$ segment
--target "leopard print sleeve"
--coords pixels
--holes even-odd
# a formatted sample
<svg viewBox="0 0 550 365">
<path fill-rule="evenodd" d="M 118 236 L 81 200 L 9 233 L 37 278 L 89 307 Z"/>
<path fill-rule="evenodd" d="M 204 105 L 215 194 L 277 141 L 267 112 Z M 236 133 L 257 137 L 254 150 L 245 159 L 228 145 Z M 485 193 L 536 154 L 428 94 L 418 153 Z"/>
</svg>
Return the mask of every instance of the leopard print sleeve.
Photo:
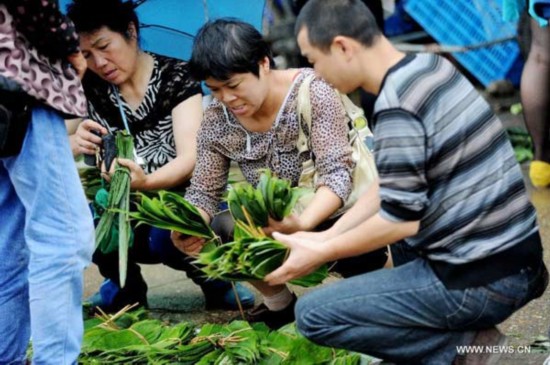
<svg viewBox="0 0 550 365">
<path fill-rule="evenodd" d="M 197 159 L 190 186 L 187 190 L 185 197 L 189 202 L 207 212 L 212 218 L 218 211 L 218 205 L 226 187 L 230 161 L 217 147 L 216 141 L 220 138 L 221 128 L 225 123 L 223 110 L 219 107 L 208 107 L 205 112 L 204 119 L 198 134 L 197 147 Z"/>
<path fill-rule="evenodd" d="M 310 94 L 312 109 L 312 125 L 311 146 L 315 159 L 315 163 L 318 174 L 317 188 L 325 185 L 345 202 L 352 190 L 352 175 L 353 163 L 351 155 L 352 150 L 349 144 L 347 120 L 344 109 L 338 96 L 331 86 L 321 79 L 315 78 L 310 85 Z"/>
</svg>

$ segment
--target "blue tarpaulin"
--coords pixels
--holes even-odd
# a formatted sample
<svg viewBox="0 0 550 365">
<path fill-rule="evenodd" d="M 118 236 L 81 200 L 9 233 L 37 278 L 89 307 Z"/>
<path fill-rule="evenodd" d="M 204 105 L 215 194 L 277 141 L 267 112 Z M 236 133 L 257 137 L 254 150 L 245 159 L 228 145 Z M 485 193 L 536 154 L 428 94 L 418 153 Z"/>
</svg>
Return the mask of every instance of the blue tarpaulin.
<svg viewBox="0 0 550 365">
<path fill-rule="evenodd" d="M 210 20 L 222 17 L 234 17 L 249 23 L 261 31 L 263 13 L 265 0 L 142 0 L 134 2 L 137 4 L 136 11 L 142 26 L 141 31 L 142 48 L 160 54 L 186 60 L 190 59 L 193 37 L 206 20 Z M 61 9 L 65 10 L 71 0 L 60 0 Z"/>
</svg>

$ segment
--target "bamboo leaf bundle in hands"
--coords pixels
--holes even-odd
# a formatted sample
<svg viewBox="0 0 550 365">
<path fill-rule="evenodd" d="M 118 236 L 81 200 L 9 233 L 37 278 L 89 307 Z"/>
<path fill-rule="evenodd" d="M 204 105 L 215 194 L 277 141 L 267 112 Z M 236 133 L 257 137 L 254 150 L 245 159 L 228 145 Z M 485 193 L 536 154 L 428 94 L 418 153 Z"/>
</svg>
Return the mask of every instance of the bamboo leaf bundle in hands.
<svg viewBox="0 0 550 365">
<path fill-rule="evenodd" d="M 217 244 L 218 238 L 210 226 L 204 219 L 196 207 L 186 200 L 179 194 L 163 190 L 160 190 L 151 198 L 142 193 L 138 193 L 139 197 L 137 205 L 137 212 L 129 212 L 130 219 L 136 220 L 140 224 L 147 224 L 158 228 L 178 232 L 190 236 L 203 238 L 208 241 L 203 250 L 208 250 L 212 248 Z"/>
<path fill-rule="evenodd" d="M 109 253 L 118 249 L 119 253 L 119 275 L 120 287 L 124 286 L 126 278 L 128 251 L 131 229 L 128 219 L 128 214 L 130 199 L 130 170 L 126 167 L 120 165 L 116 162 L 115 169 L 110 185 L 107 208 L 101 217 L 95 231 L 96 235 L 96 247 L 104 253 Z M 134 148 L 133 137 L 125 131 L 121 131 L 116 133 L 116 138 L 117 156 L 121 158 L 132 159 L 134 154 Z M 112 239 L 113 229 L 115 219 L 118 219 L 118 241 Z"/>
<path fill-rule="evenodd" d="M 303 194 L 303 190 L 296 187 L 292 187 L 290 181 L 273 176 L 269 169 L 264 169 L 260 177 L 259 182 L 256 188 L 247 183 L 242 183 L 233 185 L 228 194 L 227 200 L 230 212 L 234 220 L 245 222 L 247 221 L 244 209 L 248 212 L 255 226 L 260 227 L 264 227 L 268 225 L 268 217 L 280 221 L 291 213 L 297 201 Z"/>
<path fill-rule="evenodd" d="M 240 184 L 233 187 L 228 194 L 228 200 L 229 208 L 235 222 L 234 242 L 224 244 L 208 252 L 202 252 L 196 261 L 208 278 L 214 279 L 238 281 L 263 280 L 265 276 L 281 266 L 288 256 L 289 250 L 284 244 L 265 236 L 260 227 L 267 226 L 269 216 L 276 220 L 281 220 L 286 216 L 290 214 L 294 206 L 303 193 L 302 189 L 292 187 L 290 181 L 273 176 L 270 170 L 265 169 L 260 177 L 258 185 L 255 189 L 249 184 Z M 301 278 L 291 281 L 292 284 L 308 287 L 321 283 L 328 275 L 328 267 L 324 264 L 314 272 Z"/>
<path fill-rule="evenodd" d="M 242 281 L 263 280 L 265 276 L 281 266 L 288 256 L 289 248 L 277 241 L 270 238 L 253 233 L 249 231 L 248 236 L 235 241 L 221 245 L 209 251 L 200 253 L 196 261 L 195 261 L 208 278 L 233 281 Z M 303 277 L 290 281 L 291 284 L 307 287 L 318 285 L 328 276 L 328 269 L 326 265 L 323 265 L 312 273 Z M 239 229 L 246 230 L 251 228 L 239 222 Z"/>
</svg>

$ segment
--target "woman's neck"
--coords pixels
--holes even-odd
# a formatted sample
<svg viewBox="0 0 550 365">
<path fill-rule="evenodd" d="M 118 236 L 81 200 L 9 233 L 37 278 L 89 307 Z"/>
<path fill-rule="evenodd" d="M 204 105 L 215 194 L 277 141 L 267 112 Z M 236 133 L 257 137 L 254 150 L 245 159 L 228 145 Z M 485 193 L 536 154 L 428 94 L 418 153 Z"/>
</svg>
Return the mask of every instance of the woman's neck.
<svg viewBox="0 0 550 365">
<path fill-rule="evenodd" d="M 271 71 L 268 87 L 268 92 L 262 106 L 255 115 L 255 119 L 268 121 L 272 124 L 275 120 L 280 110 L 284 105 L 283 104 L 288 93 L 293 84 L 293 80 L 298 70 L 291 69 L 287 70 L 275 70 Z"/>
<path fill-rule="evenodd" d="M 130 78 L 118 86 L 121 94 L 126 102 L 133 110 L 137 109 L 143 100 L 151 77 L 154 65 L 154 60 L 152 56 L 142 51 L 138 51 L 135 69 L 135 71 Z"/>
</svg>

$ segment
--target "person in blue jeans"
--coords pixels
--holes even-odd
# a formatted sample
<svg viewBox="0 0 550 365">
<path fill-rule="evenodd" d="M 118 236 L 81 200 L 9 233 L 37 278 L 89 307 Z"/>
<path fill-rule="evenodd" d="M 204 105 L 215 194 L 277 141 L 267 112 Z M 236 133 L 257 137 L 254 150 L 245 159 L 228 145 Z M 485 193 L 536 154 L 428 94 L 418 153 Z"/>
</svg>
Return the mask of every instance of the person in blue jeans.
<svg viewBox="0 0 550 365">
<path fill-rule="evenodd" d="M 133 136 L 136 154 L 143 161 L 119 159 L 118 163 L 130 169 L 131 186 L 132 191 L 152 191 L 166 189 L 184 190 L 193 172 L 196 158 L 196 134 L 202 119 L 202 95 L 200 84 L 190 78 L 187 62 L 143 51 L 139 45 L 139 21 L 132 2 L 123 2 L 119 0 L 75 0 L 68 6 L 68 16 L 74 21 L 76 29 L 80 36 L 80 45 L 88 66 L 88 71 L 82 80 L 87 98 L 89 116 L 73 126 L 69 137 L 74 155 L 93 154 L 102 144 L 101 136 L 125 129 Z M 169 231 L 161 231 L 150 226 L 135 228 L 134 243 L 129 252 L 126 285 L 120 289 L 118 252 L 104 253 L 97 249 L 93 256 L 93 261 L 106 279 L 98 292 L 88 300 L 91 304 L 109 312 L 115 312 L 127 305 L 137 304 L 147 306 L 147 285 L 141 273 L 139 263 L 152 264 L 162 263 L 174 269 L 184 271 L 204 292 L 206 309 L 238 309 L 237 294 L 244 308 L 254 306 L 254 295 L 245 287 L 238 284 L 235 291 L 230 283 L 216 280 L 207 280 L 202 272 L 192 263 L 193 259 L 173 247 Z M 110 174 L 104 170 L 103 177 L 109 180 Z"/>
<path fill-rule="evenodd" d="M 79 76 L 87 66 L 78 46 L 78 38 L 71 23 L 59 12 L 56 1 L 2 1 L 0 12 L 0 137 L 0 364 L 28 364 L 26 357 L 29 341 L 32 336 L 33 364 L 67 365 L 76 363 L 82 341 L 83 327 L 81 300 L 83 293 L 83 270 L 89 264 L 93 248 L 93 224 L 67 139 L 67 132 L 62 116 L 85 116 L 85 100 Z"/>
<path fill-rule="evenodd" d="M 331 229 L 320 233 L 274 234 L 275 238 L 287 244 L 292 251 L 284 265 L 266 277 L 268 284 L 277 285 L 310 272 L 323 263 L 368 252 L 389 244 L 413 252 L 407 261 L 392 248 L 396 267 L 355 276 L 314 290 L 299 299 L 295 309 L 298 331 L 316 343 L 365 353 L 399 364 L 495 364 L 499 355 L 492 353 L 466 354 L 458 352 L 463 345 L 503 346 L 507 339 L 495 327 L 528 302 L 541 295 L 548 283 L 548 274 L 542 259 L 542 249 L 535 211 L 528 198 L 521 171 L 502 126 L 488 104 L 465 77 L 448 60 L 433 54 L 407 55 L 397 50 L 380 32 L 371 13 L 360 0 L 309 0 L 297 18 L 296 33 L 301 52 L 313 64 L 316 71 L 339 90 L 346 93 L 361 88 L 377 95 L 374 111 L 374 153 L 380 180 Z M 400 247 L 393 244 L 401 240 L 406 243 Z"/>
</svg>

